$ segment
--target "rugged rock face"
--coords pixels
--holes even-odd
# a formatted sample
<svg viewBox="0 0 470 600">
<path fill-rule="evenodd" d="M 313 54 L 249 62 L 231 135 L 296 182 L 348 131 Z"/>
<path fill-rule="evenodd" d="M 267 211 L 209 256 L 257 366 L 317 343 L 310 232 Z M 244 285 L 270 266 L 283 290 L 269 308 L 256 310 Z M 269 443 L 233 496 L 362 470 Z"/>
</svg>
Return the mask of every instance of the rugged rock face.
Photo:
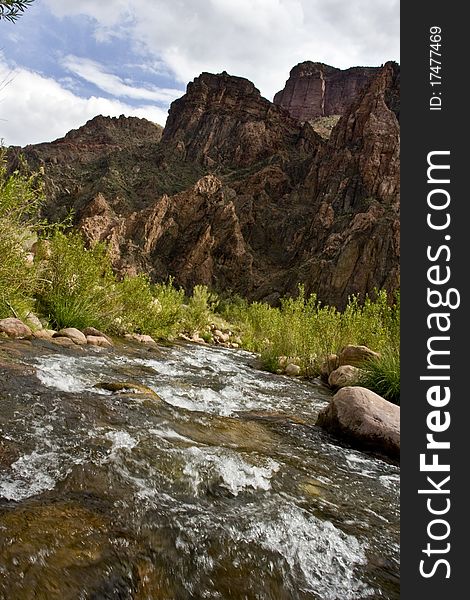
<svg viewBox="0 0 470 600">
<path fill-rule="evenodd" d="M 355 67 L 345 70 L 341 70 L 322 63 L 307 61 L 294 66 L 284 88 L 274 96 L 274 104 L 283 107 L 295 118 L 301 121 L 308 121 L 320 117 L 331 115 L 343 115 L 353 100 L 354 101 L 378 73 L 379 67 Z"/>
<path fill-rule="evenodd" d="M 155 281 L 173 275 L 177 284 L 189 288 L 201 282 L 219 290 L 230 290 L 251 298 L 275 302 L 282 295 L 296 293 L 298 283 L 304 283 L 308 292 L 317 292 L 320 300 L 343 307 L 352 292 L 362 296 L 377 287 L 392 290 L 398 286 L 399 187 L 398 66 L 388 62 L 351 104 L 333 130 L 328 142 L 317 135 L 308 122 L 303 124 L 289 115 L 287 111 L 261 97 L 252 82 L 225 74 L 215 75 L 204 73 L 188 85 L 187 93 L 172 104 L 164 132 L 149 121 L 98 117 L 56 142 L 27 147 L 23 151 L 32 167 L 44 167 L 48 201 L 45 211 L 50 218 L 61 219 L 71 207 L 75 212 L 75 222 L 89 241 L 104 240 L 109 243 L 115 268 L 122 273 L 148 272 Z M 14 164 L 19 150 L 12 149 L 9 160 Z"/>
<path fill-rule="evenodd" d="M 317 290 L 322 298 L 328 296 L 331 303 L 341 306 L 345 303 L 348 294 L 363 294 L 376 288 L 397 289 L 399 285 L 399 185 L 400 181 L 399 160 L 399 125 L 395 114 L 387 105 L 386 98 L 398 95 L 396 91 L 398 66 L 394 63 L 386 63 L 365 91 L 350 107 L 334 129 L 331 137 L 314 163 L 304 185 L 308 189 L 314 189 L 317 209 L 315 217 L 305 232 L 296 261 L 302 264 L 299 279 L 305 281 L 309 291 Z"/>
<path fill-rule="evenodd" d="M 209 167 L 213 167 L 222 165 L 232 167 L 249 167 L 277 153 L 293 148 L 309 147 L 308 134 L 304 134 L 302 126 L 294 119 L 264 98 L 251 82 L 243 78 L 230 76 L 225 72 L 220 75 L 204 73 L 187 86 L 186 95 L 172 103 L 163 135 L 163 144 L 174 146 L 184 160 L 200 162 Z"/>
</svg>

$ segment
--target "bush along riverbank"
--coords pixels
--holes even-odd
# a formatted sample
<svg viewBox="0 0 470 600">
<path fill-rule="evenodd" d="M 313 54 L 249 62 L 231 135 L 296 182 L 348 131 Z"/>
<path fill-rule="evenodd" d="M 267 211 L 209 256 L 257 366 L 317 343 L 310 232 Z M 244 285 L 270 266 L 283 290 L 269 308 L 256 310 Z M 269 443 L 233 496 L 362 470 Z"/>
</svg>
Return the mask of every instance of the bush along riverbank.
<svg viewBox="0 0 470 600">
<path fill-rule="evenodd" d="M 383 290 L 361 303 L 353 296 L 342 313 L 333 307 L 322 305 L 314 294 L 307 296 L 300 285 L 297 297 L 282 299 L 278 308 L 259 302 L 250 303 L 242 298 L 221 299 L 205 286 L 195 286 L 190 296 L 171 281 L 153 284 L 146 275 L 127 276 L 120 280 L 113 272 L 107 246 L 101 242 L 88 249 L 79 233 L 38 221 L 36 216 L 43 198 L 40 178 L 16 172 L 7 177 L 5 155 L 0 153 L 0 319 L 15 318 L 31 328 L 31 335 L 43 336 L 72 329 L 83 333 L 84 337 L 127 336 L 137 340 L 170 342 L 178 338 L 201 343 L 213 343 L 235 348 L 240 347 L 259 354 L 263 368 L 276 373 L 294 376 L 319 377 L 335 388 L 358 384 L 373 390 L 391 402 L 399 404 L 399 322 L 400 308 L 399 295 L 391 301 Z M 9 320 L 3 327 L 3 335 L 12 335 L 19 322 Z"/>
</svg>

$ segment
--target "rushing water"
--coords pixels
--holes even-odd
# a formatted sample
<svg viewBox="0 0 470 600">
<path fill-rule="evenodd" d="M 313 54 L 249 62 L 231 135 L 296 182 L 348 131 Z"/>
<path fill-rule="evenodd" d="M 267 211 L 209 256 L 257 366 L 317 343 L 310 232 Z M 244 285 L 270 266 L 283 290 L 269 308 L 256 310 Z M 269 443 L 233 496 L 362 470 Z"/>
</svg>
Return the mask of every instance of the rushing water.
<svg viewBox="0 0 470 600">
<path fill-rule="evenodd" d="M 399 598 L 399 467 L 345 446 L 314 425 L 318 411 L 328 402 L 329 393 L 320 385 L 255 370 L 253 356 L 245 352 L 188 345 L 148 352 L 141 348 L 33 353 L 25 360 L 35 366 L 40 383 L 19 389 L 13 387 L 0 398 L 1 436 L 16 448 L 14 460 L 0 471 L 0 597 L 14 600 L 33 599 L 210 599 L 341 600 L 371 598 Z M 124 384 L 120 392 L 107 391 L 113 383 Z M 132 389 L 132 384 L 150 388 Z"/>
</svg>

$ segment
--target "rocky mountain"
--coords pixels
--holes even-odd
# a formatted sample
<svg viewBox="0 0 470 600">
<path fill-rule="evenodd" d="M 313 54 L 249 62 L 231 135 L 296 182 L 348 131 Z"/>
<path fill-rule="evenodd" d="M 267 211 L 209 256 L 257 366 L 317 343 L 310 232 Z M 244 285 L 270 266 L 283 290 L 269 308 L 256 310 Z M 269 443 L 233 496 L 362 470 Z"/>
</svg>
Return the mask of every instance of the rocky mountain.
<svg viewBox="0 0 470 600">
<path fill-rule="evenodd" d="M 294 66 L 284 88 L 274 96 L 274 104 L 283 107 L 295 118 L 301 121 L 307 121 L 322 117 L 333 115 L 343 115 L 350 105 L 361 93 L 377 74 L 380 68 L 375 67 L 357 67 L 341 70 L 322 63 L 307 61 Z"/>
<path fill-rule="evenodd" d="M 398 125 L 399 71 L 395 63 L 367 72 L 368 82 L 339 86 L 335 102 L 325 99 L 325 106 L 342 107 L 343 115 L 326 141 L 317 134 L 307 120 L 298 119 L 281 106 L 264 99 L 250 81 L 223 73 L 218 75 L 203 73 L 188 85 L 186 95 L 172 103 L 165 130 L 147 121 L 122 117 L 118 119 L 98 117 L 53 143 L 29 146 L 21 150 L 32 167 L 45 168 L 48 218 L 61 219 L 71 207 L 75 212 L 75 222 L 89 241 L 104 240 L 109 243 L 115 268 L 121 272 L 147 271 L 155 281 L 173 275 L 176 283 L 188 289 L 200 282 L 218 290 L 237 292 L 249 298 L 275 302 L 282 295 L 295 293 L 298 283 L 304 283 L 307 292 L 317 292 L 320 300 L 342 307 L 351 293 L 371 293 L 374 287 L 398 288 L 399 279 L 399 129 Z M 10 149 L 10 160 L 14 163 L 21 149 Z M 340 70 L 328 68 L 340 83 Z M 355 90 L 346 106 L 347 89 Z"/>
</svg>

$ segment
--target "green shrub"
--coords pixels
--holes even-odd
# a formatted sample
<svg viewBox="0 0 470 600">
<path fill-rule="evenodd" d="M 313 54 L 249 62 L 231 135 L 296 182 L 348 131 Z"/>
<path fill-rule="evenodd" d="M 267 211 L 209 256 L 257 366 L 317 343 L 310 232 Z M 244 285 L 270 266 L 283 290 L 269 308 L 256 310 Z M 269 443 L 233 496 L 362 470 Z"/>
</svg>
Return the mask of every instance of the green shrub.
<svg viewBox="0 0 470 600">
<path fill-rule="evenodd" d="M 144 333 L 150 335 L 159 330 L 161 308 L 160 304 L 154 297 L 148 277 L 144 275 L 139 275 L 131 277 L 125 277 L 122 281 L 118 283 L 116 288 L 121 308 L 121 315 L 114 320 L 113 327 L 115 333 L 122 334 L 127 332 Z"/>
<path fill-rule="evenodd" d="M 242 331 L 242 342 L 246 349 L 260 353 L 264 367 L 275 372 L 279 367 L 279 357 L 283 356 L 292 358 L 301 368 L 302 374 L 314 376 L 319 374 L 322 363 L 329 354 L 339 352 L 346 344 L 357 344 L 366 345 L 379 352 L 392 350 L 399 354 L 399 295 L 391 306 L 385 291 L 377 292 L 373 300 L 368 297 L 361 306 L 357 298 L 351 297 L 343 313 L 334 307 L 321 305 L 315 294 L 305 297 L 304 289 L 300 285 L 297 297 L 282 299 L 279 308 L 256 302 L 251 304 L 238 298 L 233 303 L 225 302 L 223 306 L 223 313 L 226 318 Z"/>
<path fill-rule="evenodd" d="M 38 298 L 41 311 L 49 320 L 52 325 L 58 328 L 73 327 L 80 329 L 90 326 L 105 330 L 110 330 L 121 312 L 119 296 L 106 246 L 100 243 L 87 249 L 81 234 L 56 232 L 50 240 L 50 255 L 41 273 L 43 284 L 38 292 Z"/>
<path fill-rule="evenodd" d="M 207 286 L 201 285 L 196 285 L 188 302 L 184 318 L 184 327 L 186 331 L 191 334 L 199 333 L 204 334 L 208 329 L 213 318 L 213 314 L 217 307 L 217 296 L 208 290 Z"/>
<path fill-rule="evenodd" d="M 34 306 L 33 295 L 37 280 L 37 271 L 34 265 L 27 260 L 27 248 L 36 238 L 37 231 L 40 226 L 37 216 L 43 197 L 41 184 L 37 174 L 31 175 L 25 175 L 22 168 L 7 176 L 6 153 L 5 148 L 0 148 L 0 318 L 15 315 L 23 318 Z"/>
<path fill-rule="evenodd" d="M 184 290 L 175 288 L 173 284 L 173 280 L 171 277 L 167 283 L 158 283 L 152 287 L 152 294 L 161 307 L 159 314 L 158 328 L 149 334 L 161 339 L 170 340 L 183 330 L 184 316 L 183 308 L 184 302 Z"/>
</svg>

